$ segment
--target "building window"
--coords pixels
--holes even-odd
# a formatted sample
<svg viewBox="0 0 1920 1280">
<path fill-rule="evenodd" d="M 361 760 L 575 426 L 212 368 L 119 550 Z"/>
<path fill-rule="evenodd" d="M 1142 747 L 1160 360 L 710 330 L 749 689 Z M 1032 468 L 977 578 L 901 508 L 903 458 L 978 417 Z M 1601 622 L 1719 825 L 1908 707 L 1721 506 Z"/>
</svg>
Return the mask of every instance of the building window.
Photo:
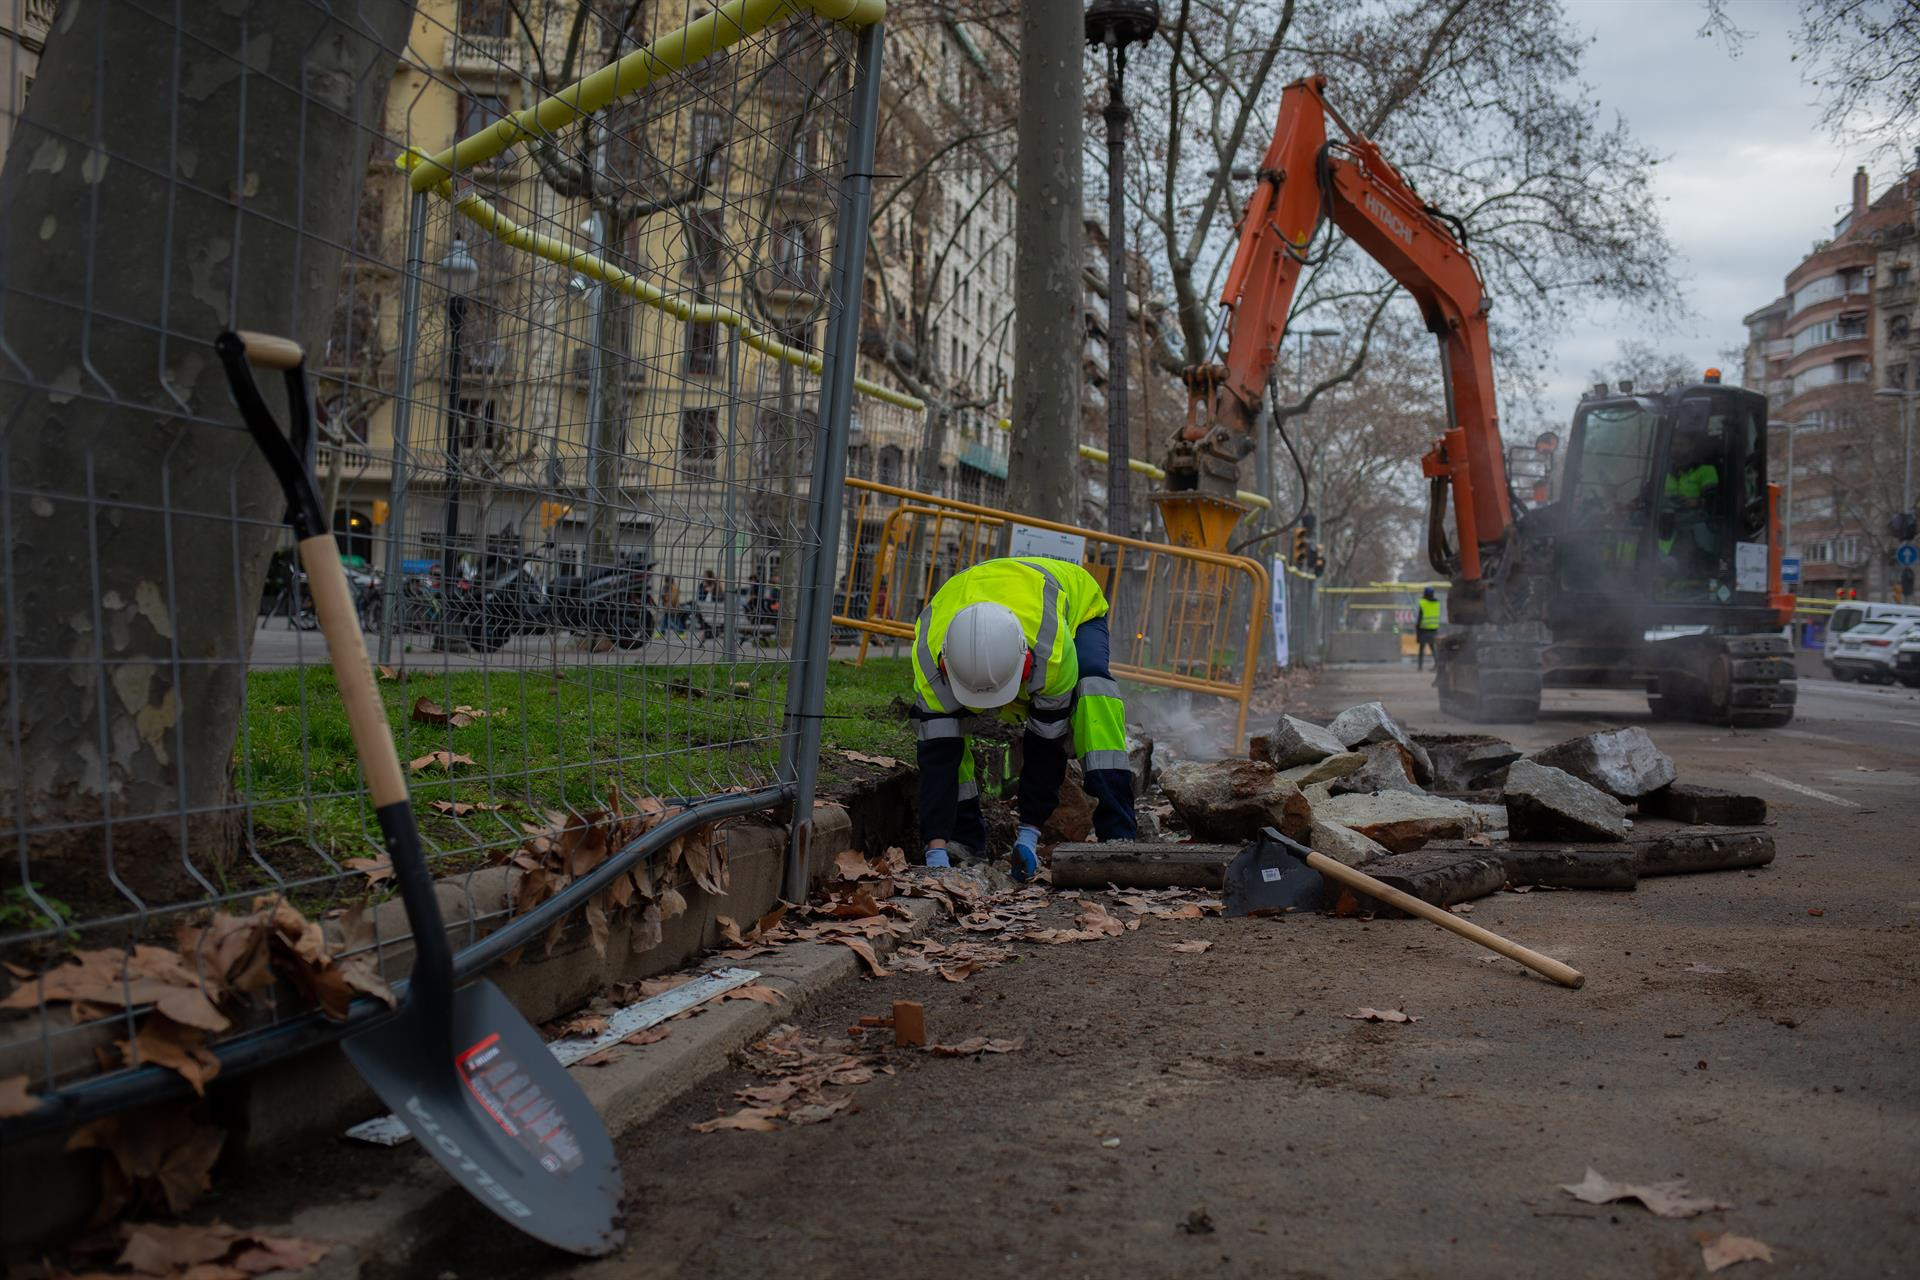
<svg viewBox="0 0 1920 1280">
<path fill-rule="evenodd" d="M 879 450 L 877 479 L 880 484 L 899 486 L 903 460 L 902 450 L 894 446 L 885 446 Z"/>
<path fill-rule="evenodd" d="M 780 282 L 784 287 L 796 289 L 813 289 L 816 284 L 814 253 L 810 231 L 804 223 L 790 222 L 782 225 L 775 234 L 774 251 L 776 269 Z"/>
<path fill-rule="evenodd" d="M 1888 338 L 1893 341 L 1905 341 L 1909 335 L 1910 329 L 1910 318 L 1904 314 L 1891 317 L 1888 322 Z"/>
<path fill-rule="evenodd" d="M 1801 558 L 1808 564 L 1823 564 L 1832 562 L 1832 545 L 1824 540 L 1804 545 Z"/>
<path fill-rule="evenodd" d="M 696 172 L 701 172 L 701 166 L 705 166 L 705 185 L 720 184 L 724 179 L 725 165 L 726 117 L 718 111 L 694 111 L 691 116 L 688 164 Z"/>
<path fill-rule="evenodd" d="M 719 354 L 718 324 L 711 321 L 688 321 L 686 328 L 686 370 L 689 374 L 702 375 L 711 375 L 718 372 Z"/>
<path fill-rule="evenodd" d="M 507 117 L 510 113 L 506 98 L 492 94 L 468 94 L 461 97 L 460 136 L 465 139 Z"/>
<path fill-rule="evenodd" d="M 509 12 L 507 0 L 460 0 L 458 16 L 458 27 L 461 34 L 470 36 L 491 37 L 503 37 L 509 33 Z"/>
<path fill-rule="evenodd" d="M 458 417 L 462 447 L 466 449 L 480 448 L 491 451 L 503 444 L 506 434 L 504 425 L 498 420 L 495 401 L 491 399 L 463 397 L 459 403 Z"/>
<path fill-rule="evenodd" d="M 1902 389 L 1907 388 L 1907 379 L 1908 365 L 1902 362 L 1901 364 L 1888 366 L 1886 384 L 1889 388 Z"/>
<path fill-rule="evenodd" d="M 1908 283 L 1910 276 L 1910 267 L 1904 264 L 1892 266 L 1889 274 L 1888 287 L 1899 287 Z"/>
<path fill-rule="evenodd" d="M 1860 538 L 1856 535 L 1848 535 L 1838 539 L 1834 545 L 1833 558 L 1835 562 L 1844 564 L 1857 562 L 1861 559 L 1860 548 Z"/>
<path fill-rule="evenodd" d="M 690 241 L 688 263 L 692 271 L 702 279 L 713 280 L 719 276 L 726 244 L 724 211 L 715 209 L 702 209 L 694 212 L 685 224 Z"/>
<path fill-rule="evenodd" d="M 697 476 L 711 477 L 716 475 L 720 444 L 717 408 L 711 407 L 682 409 L 681 414 L 681 450 L 686 471 Z"/>
</svg>

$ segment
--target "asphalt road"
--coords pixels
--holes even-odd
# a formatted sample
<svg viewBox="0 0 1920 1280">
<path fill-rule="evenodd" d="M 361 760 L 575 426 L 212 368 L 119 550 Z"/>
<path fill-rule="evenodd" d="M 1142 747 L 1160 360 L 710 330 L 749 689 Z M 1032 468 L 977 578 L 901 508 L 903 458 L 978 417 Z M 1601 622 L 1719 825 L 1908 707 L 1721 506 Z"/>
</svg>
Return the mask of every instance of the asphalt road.
<svg viewBox="0 0 1920 1280">
<path fill-rule="evenodd" d="M 1585 970 L 1586 988 L 1566 991 L 1418 921 L 1327 919 L 1155 921 L 1117 938 L 1055 946 L 1021 944 L 1019 960 L 958 983 L 908 974 L 850 984 L 795 1019 L 830 1042 L 898 998 L 924 1001 L 933 1038 L 1018 1037 L 1017 1052 L 968 1060 L 892 1051 L 895 1074 L 856 1089 L 853 1108 L 824 1123 L 772 1132 L 694 1132 L 692 1123 L 735 1109 L 733 1090 L 764 1081 L 741 1070 L 711 1081 L 623 1142 L 632 1244 L 620 1258 L 580 1266 L 456 1222 L 435 1267 L 456 1276 L 1260 1276 L 1696 1276 L 1705 1273 L 1695 1232 L 1755 1237 L 1773 1248 L 1773 1265 L 1743 1264 L 1733 1276 L 1909 1276 L 1920 1241 L 1919 957 L 1920 695 L 1808 682 L 1800 722 L 1776 732 L 1651 725 L 1686 780 L 1757 791 L 1768 799 L 1778 858 L 1758 871 L 1647 880 L 1635 893 L 1511 893 L 1480 900 L 1472 919 Z M 1376 696 L 1417 727 L 1440 728 L 1429 688 L 1410 669 L 1335 671 L 1307 699 L 1321 712 Z M 1562 1192 L 1589 1168 L 1631 1183 L 1683 1179 L 1693 1192 L 1733 1206 L 1679 1222 L 1630 1204 L 1591 1206 Z M 1546 717 L 1509 735 L 1524 747 L 1646 716 L 1638 697 L 1588 692 L 1551 694 Z M 1343 1016 L 1362 1007 L 1406 1009 L 1419 1022 L 1383 1026 Z M 1191 938 L 1214 943 L 1203 955 L 1169 950 Z"/>
</svg>

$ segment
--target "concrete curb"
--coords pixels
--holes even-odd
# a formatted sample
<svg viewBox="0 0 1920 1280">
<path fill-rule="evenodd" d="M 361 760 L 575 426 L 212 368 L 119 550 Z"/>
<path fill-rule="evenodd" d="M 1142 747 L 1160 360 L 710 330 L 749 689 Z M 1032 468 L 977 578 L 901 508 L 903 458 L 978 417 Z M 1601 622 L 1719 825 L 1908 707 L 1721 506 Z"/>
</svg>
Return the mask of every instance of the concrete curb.
<svg viewBox="0 0 1920 1280">
<path fill-rule="evenodd" d="M 852 950 L 833 942 L 788 944 L 776 953 L 739 962 L 762 973 L 761 981 L 787 998 L 778 1007 L 745 1000 L 714 1004 L 698 1017 L 677 1025 L 666 1039 L 646 1046 L 619 1046 L 608 1066 L 573 1068 L 574 1075 L 609 1126 L 616 1143 L 709 1076 L 726 1068 L 734 1054 L 864 967 Z M 384 1182 L 354 1198 L 308 1207 L 287 1222 L 261 1228 L 267 1233 L 291 1235 L 327 1244 L 330 1252 L 310 1274 L 321 1280 L 350 1280 L 377 1262 L 385 1272 L 401 1270 L 449 1228 L 450 1212 L 466 1195 L 411 1144 L 396 1151 Z M 909 913 L 910 938 L 924 935 L 939 909 L 931 899 L 897 899 Z M 894 938 L 871 939 L 877 955 L 890 955 L 898 944 Z"/>
</svg>

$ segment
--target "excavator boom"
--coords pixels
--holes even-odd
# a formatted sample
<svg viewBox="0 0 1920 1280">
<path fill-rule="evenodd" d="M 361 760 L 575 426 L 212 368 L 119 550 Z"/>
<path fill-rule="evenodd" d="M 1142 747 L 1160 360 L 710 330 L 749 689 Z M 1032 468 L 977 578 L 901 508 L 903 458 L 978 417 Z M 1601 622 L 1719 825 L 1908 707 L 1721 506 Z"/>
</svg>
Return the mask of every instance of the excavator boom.
<svg viewBox="0 0 1920 1280">
<path fill-rule="evenodd" d="M 1170 487 L 1232 492 L 1241 460 L 1253 451 L 1253 424 L 1278 355 L 1297 284 L 1324 223 L 1330 221 L 1408 290 L 1440 344 L 1448 415 L 1446 428 L 1421 461 L 1431 485 L 1430 554 L 1437 569 L 1470 584 L 1481 580 L 1489 556 L 1503 546 L 1513 522 L 1493 389 L 1485 291 L 1460 233 L 1423 202 L 1371 141 L 1351 131 L 1325 99 L 1326 78 L 1315 75 L 1285 88 L 1275 132 L 1240 223 L 1238 248 L 1220 293 L 1226 342 L 1223 362 L 1190 366 L 1184 373 L 1189 392 L 1188 422 L 1174 440 L 1166 462 Z M 1442 525 L 1447 488 L 1452 492 L 1458 549 L 1447 548 Z M 1341 129 L 1342 140 L 1328 139 L 1328 119 Z"/>
</svg>

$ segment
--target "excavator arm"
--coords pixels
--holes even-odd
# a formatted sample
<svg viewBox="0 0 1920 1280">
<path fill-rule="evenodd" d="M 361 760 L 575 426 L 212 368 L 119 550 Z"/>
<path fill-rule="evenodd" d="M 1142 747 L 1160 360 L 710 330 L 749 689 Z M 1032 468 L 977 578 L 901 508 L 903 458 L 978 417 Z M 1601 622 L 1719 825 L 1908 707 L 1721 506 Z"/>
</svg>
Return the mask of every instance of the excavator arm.
<svg viewBox="0 0 1920 1280">
<path fill-rule="evenodd" d="M 1476 585 L 1504 545 L 1513 522 L 1493 390 L 1486 296 L 1478 272 L 1458 230 L 1422 201 L 1371 141 L 1350 129 L 1325 99 L 1326 78 L 1317 75 L 1286 87 L 1275 132 L 1241 220 L 1237 250 L 1220 294 L 1221 322 L 1204 362 L 1225 337 L 1224 361 L 1190 366 L 1183 375 L 1189 391 L 1189 415 L 1166 457 L 1170 488 L 1232 493 L 1241 460 L 1254 450 L 1253 432 L 1261 401 L 1280 349 L 1294 292 L 1323 223 L 1330 221 L 1408 290 L 1440 344 L 1448 422 L 1421 462 L 1431 484 L 1430 555 L 1438 571 Z M 1452 493 L 1458 549 L 1446 546 L 1443 519 L 1448 488 Z M 1332 119 L 1345 139 L 1329 140 L 1327 120 Z"/>
</svg>

